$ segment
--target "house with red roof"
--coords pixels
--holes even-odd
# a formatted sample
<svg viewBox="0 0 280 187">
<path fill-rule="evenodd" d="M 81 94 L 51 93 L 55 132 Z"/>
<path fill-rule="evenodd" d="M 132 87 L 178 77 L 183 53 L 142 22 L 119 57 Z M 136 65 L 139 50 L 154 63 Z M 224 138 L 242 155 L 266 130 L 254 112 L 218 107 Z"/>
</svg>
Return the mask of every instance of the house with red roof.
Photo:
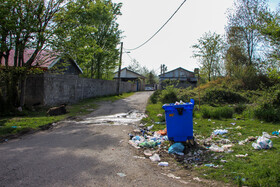
<svg viewBox="0 0 280 187">
<path fill-rule="evenodd" d="M 79 66 L 74 60 L 68 57 L 69 58 L 62 58 L 59 54 L 54 52 L 50 50 L 43 50 L 39 52 L 34 61 L 32 64 L 33 67 L 37 67 L 44 70 L 46 72 L 50 72 L 50 73 L 54 72 L 63 74 L 67 74 L 78 75 L 83 73 L 82 69 Z M 8 66 L 20 66 L 18 67 L 24 66 L 25 63 L 30 59 L 33 54 L 35 50 L 31 49 L 28 49 L 24 51 L 23 60 L 23 64 L 15 64 L 14 58 L 15 56 L 15 50 L 11 50 L 9 56 L 8 62 Z M 1 60 L 1 66 L 6 66 L 4 57 Z"/>
</svg>

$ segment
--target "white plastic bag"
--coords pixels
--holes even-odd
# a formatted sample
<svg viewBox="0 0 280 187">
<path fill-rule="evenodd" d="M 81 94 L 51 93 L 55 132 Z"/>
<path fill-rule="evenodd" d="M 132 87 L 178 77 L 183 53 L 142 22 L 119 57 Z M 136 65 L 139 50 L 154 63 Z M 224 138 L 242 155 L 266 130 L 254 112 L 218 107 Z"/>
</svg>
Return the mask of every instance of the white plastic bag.
<svg viewBox="0 0 280 187">
<path fill-rule="evenodd" d="M 213 143 L 209 149 L 210 150 L 216 152 L 224 152 L 224 148 L 222 147 L 220 147 L 214 144 Z"/>
<path fill-rule="evenodd" d="M 262 136 L 257 139 L 257 143 L 253 143 L 252 145 L 254 148 L 255 149 L 269 149 L 273 147 L 273 145 L 272 141 L 264 136 Z"/>
<path fill-rule="evenodd" d="M 158 161 L 159 162 L 161 160 L 158 154 L 154 154 L 153 156 L 149 157 L 151 161 L 155 162 Z"/>
</svg>

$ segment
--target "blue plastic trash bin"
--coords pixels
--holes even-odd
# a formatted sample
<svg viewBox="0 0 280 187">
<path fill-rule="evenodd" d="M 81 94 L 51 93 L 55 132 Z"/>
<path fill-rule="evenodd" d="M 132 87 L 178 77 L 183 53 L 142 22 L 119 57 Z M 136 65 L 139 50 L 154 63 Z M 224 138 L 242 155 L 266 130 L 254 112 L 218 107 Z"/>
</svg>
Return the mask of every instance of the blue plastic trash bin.
<svg viewBox="0 0 280 187">
<path fill-rule="evenodd" d="M 165 104 L 161 107 L 165 110 L 165 114 L 167 133 L 168 139 L 175 142 L 184 142 L 188 140 L 193 139 L 193 115 L 194 101 L 192 98 L 189 103 L 182 104 L 178 105 L 172 104 Z"/>
</svg>

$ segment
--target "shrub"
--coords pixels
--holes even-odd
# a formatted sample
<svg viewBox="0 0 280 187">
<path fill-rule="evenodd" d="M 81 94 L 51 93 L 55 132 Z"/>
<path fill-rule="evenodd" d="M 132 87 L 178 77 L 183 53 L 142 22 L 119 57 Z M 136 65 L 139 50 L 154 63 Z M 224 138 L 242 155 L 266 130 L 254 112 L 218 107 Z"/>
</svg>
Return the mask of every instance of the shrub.
<svg viewBox="0 0 280 187">
<path fill-rule="evenodd" d="M 165 103 L 163 104 L 168 103 L 176 103 L 174 102 L 178 101 L 177 94 L 176 90 L 178 89 L 174 88 L 174 86 L 170 85 L 172 86 L 168 86 L 163 90 L 161 91 L 160 100 L 160 102 Z"/>
<path fill-rule="evenodd" d="M 239 105 L 234 106 L 234 112 L 238 114 L 242 114 L 245 109 L 246 109 L 246 105 L 242 104 L 237 104 Z"/>
<path fill-rule="evenodd" d="M 267 122 L 276 122 L 280 121 L 280 108 L 274 108 L 273 105 L 269 104 L 265 104 L 261 106 L 254 111 L 254 114 L 257 119 L 266 121 Z"/>
<path fill-rule="evenodd" d="M 160 93 L 161 95 L 161 90 L 156 90 L 150 97 L 150 101 L 154 104 L 155 104 L 159 101 Z"/>
<path fill-rule="evenodd" d="M 230 107 L 215 107 L 207 106 L 203 106 L 201 109 L 202 117 L 205 118 L 221 119 L 222 118 L 231 118 L 233 117 L 234 109 Z"/>
<path fill-rule="evenodd" d="M 280 120 L 280 90 L 277 85 L 275 87 L 263 92 L 263 96 L 259 98 L 259 99 L 257 102 L 259 106 L 254 111 L 254 117 L 256 117 L 258 119 L 263 120 L 269 122 L 279 122 Z"/>
<path fill-rule="evenodd" d="M 197 102 L 198 104 L 198 93 L 196 93 L 190 86 L 189 88 L 183 89 L 178 89 L 177 94 L 177 95 L 178 100 L 181 100 L 185 102 L 190 102 L 190 99 L 194 99 L 196 104 Z"/>
<path fill-rule="evenodd" d="M 203 102 L 210 104 L 215 104 L 213 105 L 220 104 L 226 104 L 243 103 L 248 101 L 248 100 L 240 94 L 232 91 L 220 88 L 218 89 L 214 89 L 206 90 L 205 94 L 202 98 Z"/>
</svg>

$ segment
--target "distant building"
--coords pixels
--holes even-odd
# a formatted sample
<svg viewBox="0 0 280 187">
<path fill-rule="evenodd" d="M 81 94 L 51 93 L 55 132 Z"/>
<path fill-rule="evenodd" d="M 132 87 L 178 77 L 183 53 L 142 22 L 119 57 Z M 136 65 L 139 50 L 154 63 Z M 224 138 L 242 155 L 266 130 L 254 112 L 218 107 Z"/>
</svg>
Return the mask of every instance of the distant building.
<svg viewBox="0 0 280 187">
<path fill-rule="evenodd" d="M 33 67 L 36 67 L 41 69 L 45 72 L 54 73 L 68 74 L 77 75 L 81 74 L 84 72 L 82 70 L 74 60 L 70 58 L 61 58 L 58 54 L 53 52 L 49 50 L 43 50 L 41 51 L 40 51 L 32 64 Z M 31 57 L 35 50 L 31 49 L 29 49 L 24 51 L 23 59 L 24 63 L 26 63 L 30 57 Z M 15 51 L 11 49 L 8 61 L 8 66 L 14 66 L 14 59 Z M 2 58 L 1 63 L 2 67 L 5 66 L 5 62 L 4 58 Z"/>
<path fill-rule="evenodd" d="M 164 88 L 166 85 L 170 85 L 171 84 L 178 88 L 184 88 L 191 87 L 189 86 L 195 87 L 197 83 L 197 77 L 195 77 L 195 73 L 179 67 L 179 68 L 173 70 L 159 75 L 160 84 L 160 88 Z"/>
<path fill-rule="evenodd" d="M 126 82 L 130 81 L 131 82 L 136 83 L 137 87 L 137 91 L 143 91 L 145 88 L 145 78 L 144 76 L 130 70 L 126 68 L 123 68 L 120 72 L 120 77 L 121 81 Z M 114 79 L 117 80 L 118 78 L 118 72 L 115 72 Z"/>
</svg>

